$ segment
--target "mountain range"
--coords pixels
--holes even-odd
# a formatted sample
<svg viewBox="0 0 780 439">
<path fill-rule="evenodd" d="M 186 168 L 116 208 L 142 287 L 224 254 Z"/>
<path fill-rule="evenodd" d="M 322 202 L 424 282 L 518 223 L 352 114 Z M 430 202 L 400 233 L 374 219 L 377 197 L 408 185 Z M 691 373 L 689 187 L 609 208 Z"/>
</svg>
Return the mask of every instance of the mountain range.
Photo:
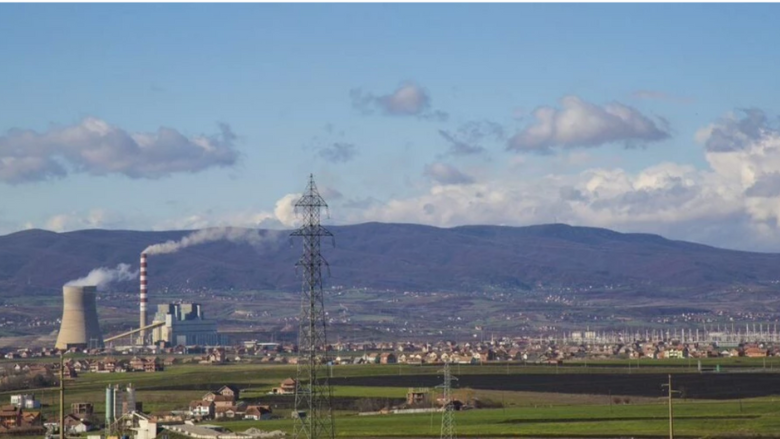
<svg viewBox="0 0 780 439">
<path fill-rule="evenodd" d="M 666 239 L 653 234 L 621 233 L 605 229 L 554 224 L 522 227 L 472 226 L 445 228 L 408 224 L 365 223 L 356 225 L 329 227 L 335 239 L 323 238 L 322 251 L 330 266 L 325 275 L 326 286 L 363 287 L 401 291 L 477 291 L 488 288 L 527 289 L 542 285 L 552 287 L 618 286 L 637 288 L 718 288 L 739 285 L 760 285 L 779 279 L 780 254 L 756 253 L 721 249 L 704 245 Z M 146 231 L 88 230 L 61 233 L 39 230 L 27 230 L 0 237 L 0 296 L 18 294 L 59 294 L 62 284 L 87 274 L 92 269 L 126 263 L 137 269 L 140 252 L 149 245 L 183 238 L 193 231 L 150 232 Z M 172 254 L 151 255 L 149 261 L 149 289 L 294 290 L 301 287 L 295 265 L 301 254 L 300 238 L 290 237 L 288 232 L 258 231 L 268 238 L 260 245 L 222 241 L 193 246 Z M 112 284 L 113 289 L 135 291 L 137 280 Z"/>
</svg>

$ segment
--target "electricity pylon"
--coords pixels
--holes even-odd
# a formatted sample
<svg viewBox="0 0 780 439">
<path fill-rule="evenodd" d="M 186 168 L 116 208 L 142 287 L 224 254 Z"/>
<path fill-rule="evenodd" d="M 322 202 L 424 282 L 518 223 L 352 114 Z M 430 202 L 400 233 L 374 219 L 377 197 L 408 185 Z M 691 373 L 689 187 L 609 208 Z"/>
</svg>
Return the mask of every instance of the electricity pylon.
<svg viewBox="0 0 780 439">
<path fill-rule="evenodd" d="M 311 174 L 306 191 L 295 205 L 296 213 L 302 218 L 302 225 L 290 235 L 303 237 L 303 250 L 301 258 L 295 266 L 303 268 L 302 295 L 298 348 L 299 352 L 295 397 L 294 428 L 293 435 L 294 439 L 334 438 L 334 428 L 331 401 L 332 392 L 328 379 L 327 369 L 329 361 L 326 333 L 326 316 L 324 308 L 322 273 L 322 265 L 328 266 L 320 251 L 321 237 L 333 237 L 332 233 L 320 225 L 320 217 L 321 209 L 327 209 L 327 204 L 319 193 Z"/>
<path fill-rule="evenodd" d="M 440 386 L 443 390 L 443 394 L 444 410 L 442 416 L 441 432 L 440 437 L 442 439 L 453 439 L 457 438 L 454 415 L 454 406 L 451 394 L 451 381 L 458 378 L 451 376 L 449 360 L 444 362 L 444 382 Z"/>
</svg>

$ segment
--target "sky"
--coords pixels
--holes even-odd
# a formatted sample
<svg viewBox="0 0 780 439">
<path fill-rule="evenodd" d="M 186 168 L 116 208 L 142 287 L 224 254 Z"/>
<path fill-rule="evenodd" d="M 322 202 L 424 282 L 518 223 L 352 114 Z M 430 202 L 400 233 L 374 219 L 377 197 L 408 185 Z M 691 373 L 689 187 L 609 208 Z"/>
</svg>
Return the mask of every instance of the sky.
<svg viewBox="0 0 780 439">
<path fill-rule="evenodd" d="M 521 226 L 548 223 L 603 227 L 623 232 L 658 233 L 666 237 L 743 250 L 780 252 L 780 51 L 779 4 L 697 4 L 0 4 L 0 235 L 37 227 L 58 232 L 91 228 L 149 230 L 194 229 L 218 226 L 289 228 L 297 223 L 293 205 L 312 173 L 329 206 L 328 224 L 351 224 L 372 221 L 417 223 L 445 227 L 472 224 Z"/>
</svg>

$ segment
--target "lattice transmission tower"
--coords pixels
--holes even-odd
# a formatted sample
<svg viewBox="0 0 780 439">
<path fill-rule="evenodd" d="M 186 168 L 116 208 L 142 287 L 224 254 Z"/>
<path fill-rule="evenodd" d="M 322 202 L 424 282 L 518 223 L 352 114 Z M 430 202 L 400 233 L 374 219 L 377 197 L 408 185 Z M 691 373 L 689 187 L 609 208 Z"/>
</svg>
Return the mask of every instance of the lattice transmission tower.
<svg viewBox="0 0 780 439">
<path fill-rule="evenodd" d="M 328 379 L 329 355 L 326 337 L 326 316 L 324 308 L 322 272 L 323 266 L 329 266 L 320 251 L 322 237 L 333 237 L 332 233 L 320 225 L 320 216 L 322 208 L 327 211 L 327 204 L 318 191 L 312 174 L 308 184 L 305 192 L 295 205 L 296 213 L 302 221 L 302 225 L 290 235 L 304 238 L 302 255 L 296 266 L 302 268 L 302 296 L 299 335 L 299 358 L 297 370 L 293 437 L 297 439 L 334 438 L 334 427 L 331 402 L 332 392 Z"/>
<path fill-rule="evenodd" d="M 453 439 L 457 438 L 454 415 L 454 407 L 451 390 L 451 382 L 458 379 L 451 375 L 449 360 L 444 362 L 444 382 L 440 386 L 443 390 L 443 395 L 444 409 L 442 418 L 440 439 Z"/>
</svg>

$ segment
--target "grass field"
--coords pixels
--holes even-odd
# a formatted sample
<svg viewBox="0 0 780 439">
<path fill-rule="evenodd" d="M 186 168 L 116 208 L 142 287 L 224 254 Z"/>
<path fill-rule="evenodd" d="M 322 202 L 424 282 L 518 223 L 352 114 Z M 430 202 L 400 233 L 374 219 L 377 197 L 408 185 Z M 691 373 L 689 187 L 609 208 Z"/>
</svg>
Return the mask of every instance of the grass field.
<svg viewBox="0 0 780 439">
<path fill-rule="evenodd" d="M 458 434 L 462 437 L 518 437 L 522 436 L 579 437 L 634 437 L 651 436 L 660 437 L 668 435 L 668 418 L 667 405 L 662 403 L 653 404 L 548 406 L 498 409 L 486 409 L 457 412 L 455 416 Z M 741 402 L 682 402 L 675 405 L 675 436 L 702 437 L 776 437 L 780 421 L 780 409 L 774 401 L 762 399 Z M 430 414 L 361 416 L 345 415 L 336 417 L 337 436 L 358 438 L 381 437 L 438 437 L 441 419 L 441 413 Z M 268 430 L 278 429 L 290 432 L 293 426 L 289 419 L 260 422 L 250 421 L 225 422 L 221 424 L 235 431 L 242 431 L 252 427 Z"/>
<path fill-rule="evenodd" d="M 676 383 L 690 383 L 697 386 L 722 386 L 732 392 L 719 400 L 679 398 L 675 400 L 676 436 L 701 437 L 780 437 L 780 366 L 764 368 L 764 362 L 750 359 L 725 359 L 718 362 L 725 370 L 733 369 L 739 373 L 699 374 L 684 361 L 672 360 L 632 363 L 630 371 L 627 362 L 611 361 L 555 366 L 486 365 L 453 367 L 453 372 L 463 385 L 454 393 L 496 403 L 500 408 L 469 410 L 455 413 L 460 437 L 635 437 L 668 435 L 668 408 L 660 386 L 666 373 L 672 373 Z M 172 366 L 159 373 L 85 374 L 67 383 L 66 408 L 73 402 L 91 401 L 100 417 L 104 409 L 104 390 L 107 385 L 133 383 L 146 412 L 155 412 L 186 408 L 189 402 L 225 384 L 233 384 L 242 389 L 242 398 L 254 402 L 274 402 L 276 414 L 287 418 L 273 421 L 238 421 L 222 423 L 236 432 L 252 427 L 268 430 L 292 431 L 292 420 L 288 418 L 293 397 L 270 399 L 267 392 L 285 378 L 295 376 L 295 365 L 235 364 L 217 366 L 184 364 Z M 400 400 L 404 398 L 409 385 L 437 383 L 440 373 L 440 366 L 353 365 L 333 367 L 334 395 L 340 402 L 335 421 L 338 437 L 366 438 L 375 437 L 438 437 L 441 414 L 358 416 L 347 402 L 364 398 Z M 57 411 L 57 389 L 33 389 L 44 404 L 44 416 L 52 418 Z M 552 391 L 556 382 L 574 383 L 589 391 L 585 394 L 574 388 Z M 757 388 L 769 396 L 754 398 L 744 397 Z M 612 392 L 611 388 L 633 390 L 636 394 Z M 20 392 L 2 392 L 0 400 L 6 401 L 10 394 Z M 372 385 L 350 384 L 372 379 Z"/>
</svg>

